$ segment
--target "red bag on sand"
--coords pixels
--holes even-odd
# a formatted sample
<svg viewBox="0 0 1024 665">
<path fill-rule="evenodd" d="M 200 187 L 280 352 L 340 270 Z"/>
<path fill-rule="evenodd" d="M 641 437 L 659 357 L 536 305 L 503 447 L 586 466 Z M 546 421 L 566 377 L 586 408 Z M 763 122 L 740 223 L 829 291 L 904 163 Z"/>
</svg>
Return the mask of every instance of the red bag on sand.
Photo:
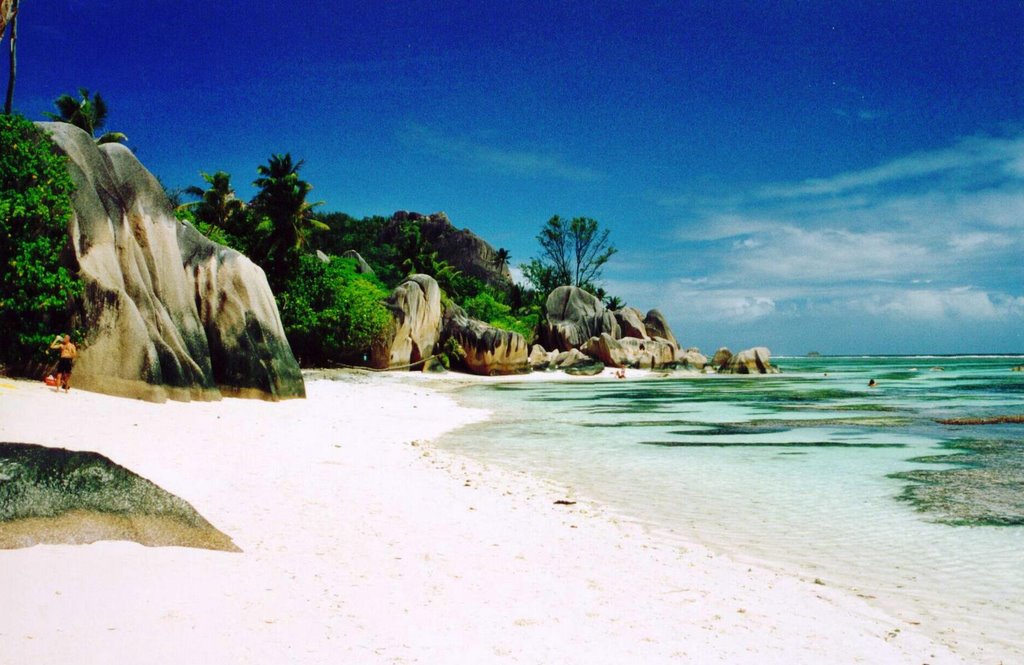
<svg viewBox="0 0 1024 665">
<path fill-rule="evenodd" d="M 47 375 L 44 379 L 44 383 L 48 386 L 56 386 L 56 381 L 55 377 L 51 374 L 52 375 Z"/>
</svg>

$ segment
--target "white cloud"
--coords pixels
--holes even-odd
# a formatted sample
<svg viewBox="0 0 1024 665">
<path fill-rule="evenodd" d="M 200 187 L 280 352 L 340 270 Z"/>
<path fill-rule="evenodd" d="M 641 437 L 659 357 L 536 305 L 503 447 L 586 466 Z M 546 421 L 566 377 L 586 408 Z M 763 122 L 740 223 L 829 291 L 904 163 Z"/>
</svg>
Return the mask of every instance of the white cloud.
<svg viewBox="0 0 1024 665">
<path fill-rule="evenodd" d="M 604 179 L 605 175 L 595 170 L 570 164 L 556 153 L 514 150 L 456 137 L 446 136 L 420 125 L 409 125 L 399 138 L 406 143 L 425 150 L 439 157 L 455 161 L 460 161 L 495 170 L 508 175 L 533 178 L 548 177 L 577 182 L 592 182 Z"/>
<path fill-rule="evenodd" d="M 813 196 L 835 196 L 855 190 L 897 183 L 905 185 L 910 181 L 940 177 L 962 178 L 966 175 L 982 170 L 1019 177 L 1021 170 L 1021 161 L 1024 157 L 1024 135 L 1010 139 L 975 137 L 965 139 L 950 148 L 920 153 L 892 160 L 879 166 L 858 171 L 843 173 L 825 178 L 808 179 L 797 183 L 784 183 L 765 186 L 757 192 L 758 197 L 766 199 L 783 199 Z"/>
<path fill-rule="evenodd" d="M 1015 297 L 1002 294 L 993 294 L 967 287 L 959 287 L 945 290 L 929 290 L 915 289 L 885 294 L 879 294 L 863 300 L 853 301 L 851 305 L 863 309 L 868 314 L 928 321 L 955 319 L 982 322 L 1024 316 L 1024 297 Z"/>
</svg>

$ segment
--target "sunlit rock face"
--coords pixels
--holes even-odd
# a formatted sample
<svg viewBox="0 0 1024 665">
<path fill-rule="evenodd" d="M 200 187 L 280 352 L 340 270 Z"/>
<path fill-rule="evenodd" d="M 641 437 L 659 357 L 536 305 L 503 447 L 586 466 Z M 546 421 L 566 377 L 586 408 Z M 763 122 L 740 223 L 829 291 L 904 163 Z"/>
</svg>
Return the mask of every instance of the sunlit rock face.
<svg viewBox="0 0 1024 665">
<path fill-rule="evenodd" d="M 566 351 L 582 347 L 590 338 L 606 333 L 616 340 L 621 337 L 621 330 L 613 313 L 605 308 L 597 297 L 577 287 L 571 286 L 560 286 L 552 291 L 546 301 L 546 319 L 541 324 L 539 330 L 540 342 L 546 349 Z"/>
<path fill-rule="evenodd" d="M 680 345 L 663 314 L 658 309 L 652 309 L 646 315 L 643 322 L 648 335 L 653 338 L 661 338 L 679 347 Z"/>
<path fill-rule="evenodd" d="M 464 355 L 460 362 L 463 368 L 470 373 L 482 375 L 502 375 L 522 373 L 529 371 L 528 358 L 528 345 L 523 336 L 518 333 L 500 329 L 470 317 L 458 306 L 453 305 L 446 310 L 444 318 L 444 336 L 457 341 Z"/>
<path fill-rule="evenodd" d="M 28 444 L 0 443 L 0 549 L 12 549 L 41 544 L 84 544 L 104 540 L 129 540 L 149 546 L 180 546 L 229 551 L 239 551 L 230 538 L 215 528 L 188 503 L 103 456 L 92 452 L 79 452 Z"/>
<path fill-rule="evenodd" d="M 126 147 L 116 144 L 97 146 L 86 133 L 66 123 L 39 123 L 69 159 L 68 168 L 76 187 L 72 200 L 74 213 L 69 225 L 71 260 L 85 284 L 81 322 L 87 332 L 74 370 L 75 386 L 97 392 L 155 400 L 215 399 L 225 394 L 273 399 L 305 396 L 302 376 L 286 339 L 275 302 L 262 270 L 241 253 L 208 240 L 193 228 L 176 220 L 163 188 Z"/>
<path fill-rule="evenodd" d="M 619 368 L 630 367 L 634 368 L 655 369 L 671 366 L 675 364 L 677 348 L 664 339 L 642 339 L 634 337 L 624 337 L 617 340 L 605 332 L 599 336 L 593 337 L 583 345 L 582 351 L 589 356 L 599 360 L 607 366 Z"/>
<path fill-rule="evenodd" d="M 392 315 L 392 321 L 386 333 L 375 341 L 371 349 L 371 365 L 377 369 L 419 368 L 419 364 L 433 354 L 440 339 L 442 322 L 441 293 L 439 286 L 434 278 L 424 274 L 413 274 L 396 287 L 388 298 L 387 305 Z"/>
</svg>

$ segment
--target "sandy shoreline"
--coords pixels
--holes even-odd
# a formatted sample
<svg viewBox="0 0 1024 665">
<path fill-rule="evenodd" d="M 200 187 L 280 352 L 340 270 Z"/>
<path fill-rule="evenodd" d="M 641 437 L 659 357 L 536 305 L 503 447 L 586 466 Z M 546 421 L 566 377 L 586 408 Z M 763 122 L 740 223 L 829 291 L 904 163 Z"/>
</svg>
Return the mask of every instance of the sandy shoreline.
<svg viewBox="0 0 1024 665">
<path fill-rule="evenodd" d="M 0 654 L 11 662 L 278 663 L 622 663 L 626 662 L 829 663 L 957 663 L 964 661 L 903 623 L 838 590 L 738 563 L 695 544 L 682 546 L 613 520 L 592 504 L 554 505 L 565 494 L 529 478 L 486 468 L 431 447 L 429 441 L 458 426 L 485 418 L 417 379 L 353 374 L 342 381 L 309 381 L 309 399 L 272 404 L 231 398 L 216 403 L 154 404 L 81 392 L 58 395 L 39 384 L 0 379 L 0 440 L 97 451 L 186 500 L 244 551 L 235 553 L 113 542 L 0 551 Z"/>
</svg>

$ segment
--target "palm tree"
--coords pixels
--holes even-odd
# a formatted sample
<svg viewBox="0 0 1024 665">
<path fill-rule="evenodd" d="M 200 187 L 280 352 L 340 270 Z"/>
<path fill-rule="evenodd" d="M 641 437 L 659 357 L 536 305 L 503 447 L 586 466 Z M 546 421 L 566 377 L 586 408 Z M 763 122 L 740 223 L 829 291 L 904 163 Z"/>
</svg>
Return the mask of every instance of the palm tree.
<svg viewBox="0 0 1024 665">
<path fill-rule="evenodd" d="M 0 0 L 0 42 L 7 24 L 11 24 L 10 37 L 9 66 L 9 76 L 4 108 L 4 113 L 9 116 L 12 112 L 16 73 L 17 16 L 19 5 L 19 0 Z"/>
<path fill-rule="evenodd" d="M 298 172 L 305 161 L 292 162 L 292 156 L 288 153 L 283 155 L 273 154 L 267 164 L 257 167 L 258 177 L 253 183 L 259 190 L 251 204 L 262 218 L 256 230 L 265 235 L 264 258 L 270 260 L 275 270 L 283 268 L 289 257 L 306 246 L 312 233 L 331 228 L 312 217 L 312 210 L 323 202 L 310 203 L 305 200 L 312 188 L 311 184 L 299 178 Z"/>
<path fill-rule="evenodd" d="M 100 129 L 106 122 L 108 111 L 106 104 L 98 92 L 91 97 L 89 91 L 84 88 L 79 88 L 80 99 L 66 94 L 61 96 L 54 102 L 60 114 L 48 113 L 44 114 L 55 121 L 68 123 L 78 127 L 94 137 L 96 131 Z M 125 134 L 118 132 L 108 132 L 96 139 L 97 144 L 112 143 L 124 143 L 127 139 Z"/>
<path fill-rule="evenodd" d="M 218 170 L 212 175 L 204 172 L 200 174 L 209 186 L 206 190 L 197 186 L 189 186 L 182 192 L 187 195 L 197 197 L 199 200 L 180 206 L 192 208 L 196 219 L 208 224 L 216 226 L 231 234 L 238 236 L 245 234 L 245 203 L 237 198 L 230 181 L 230 174 Z"/>
<path fill-rule="evenodd" d="M 494 262 L 495 266 L 499 272 L 503 272 L 508 266 L 511 256 L 510 251 L 505 248 L 499 248 L 495 253 Z"/>
<path fill-rule="evenodd" d="M 615 311 L 621 310 L 626 304 L 624 300 L 617 296 L 605 296 L 603 303 L 608 310 Z"/>
</svg>

